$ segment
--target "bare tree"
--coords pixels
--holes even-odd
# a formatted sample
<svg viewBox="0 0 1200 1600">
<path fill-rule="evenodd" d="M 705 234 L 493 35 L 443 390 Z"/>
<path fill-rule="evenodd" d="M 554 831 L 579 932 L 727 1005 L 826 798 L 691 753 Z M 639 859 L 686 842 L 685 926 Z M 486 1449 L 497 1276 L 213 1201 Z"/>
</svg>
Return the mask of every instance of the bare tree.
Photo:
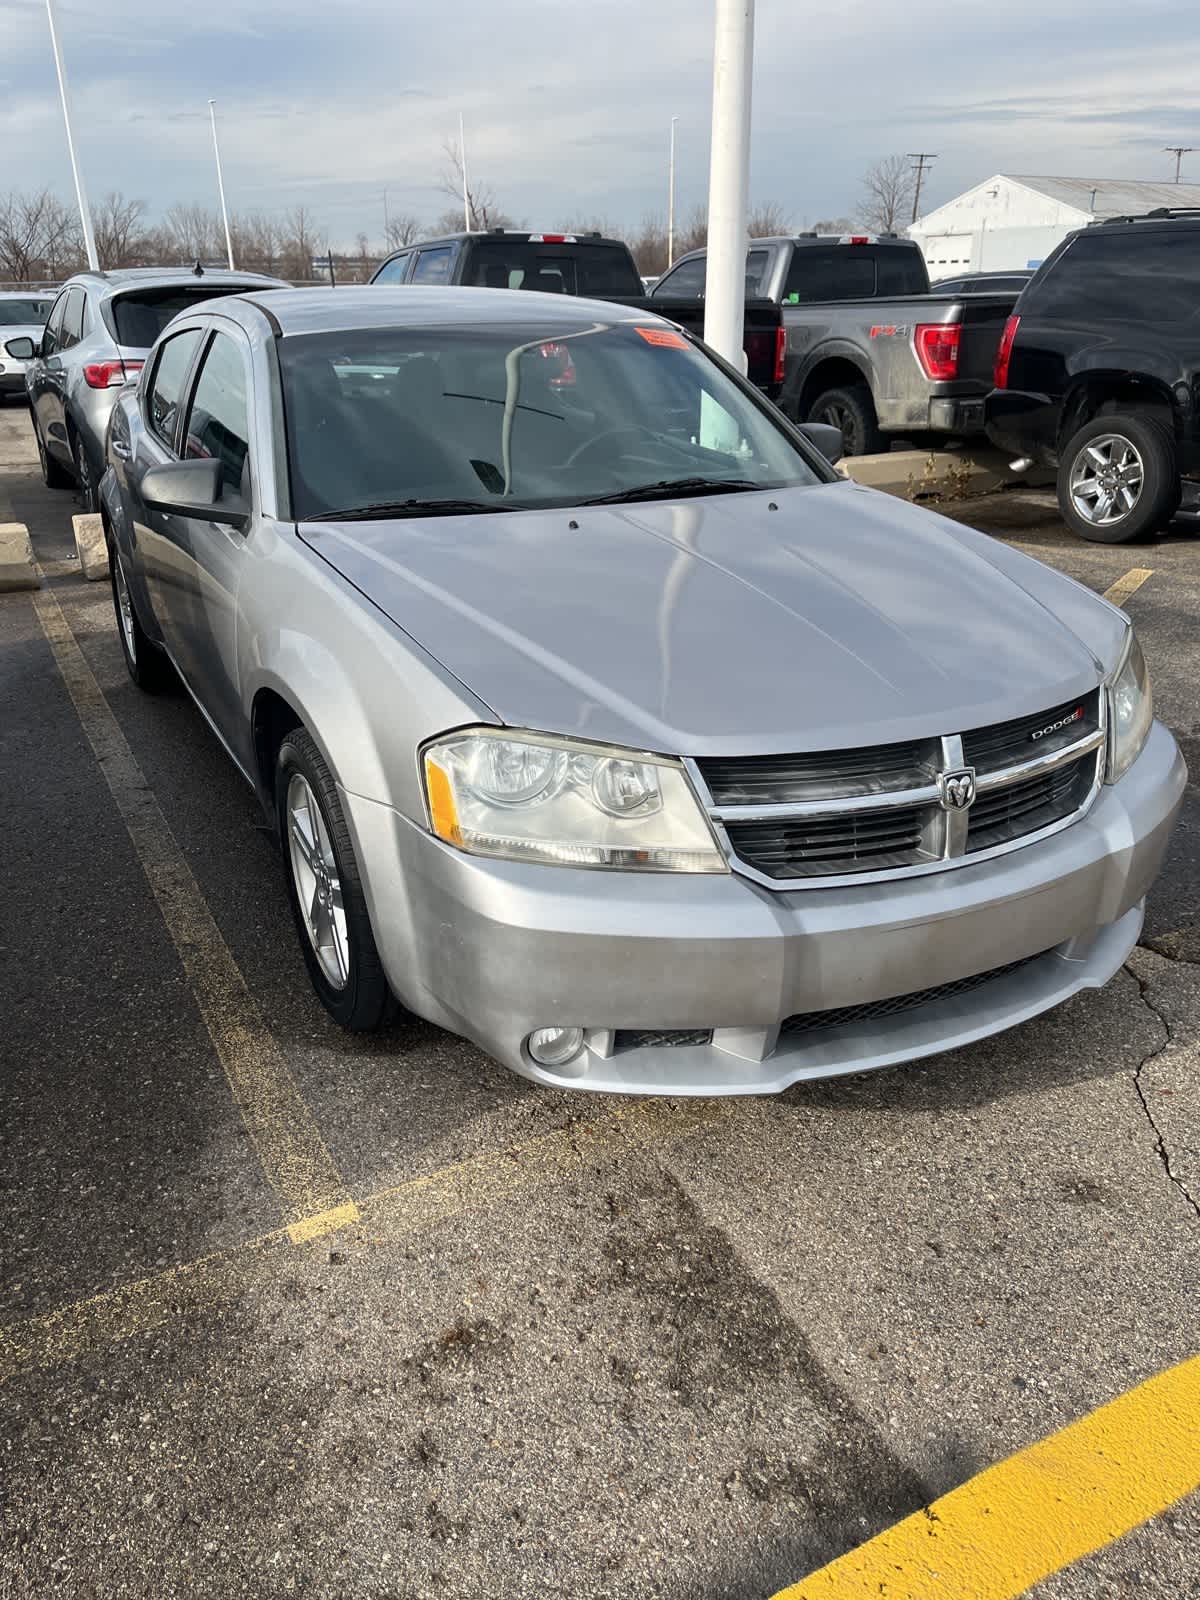
<svg viewBox="0 0 1200 1600">
<path fill-rule="evenodd" d="M 283 276 L 303 280 L 314 277 L 313 258 L 318 249 L 319 233 L 310 211 L 302 205 L 297 205 L 288 212 L 283 223 L 283 241 L 280 252 L 280 266 Z"/>
<path fill-rule="evenodd" d="M 109 191 L 92 211 L 92 220 L 98 258 L 102 268 L 114 268 L 129 265 L 143 253 L 139 247 L 145 208 L 144 201 L 127 198 L 119 191 Z"/>
<path fill-rule="evenodd" d="M 25 282 L 39 275 L 37 269 L 43 265 L 46 251 L 48 224 L 56 203 L 49 191 L 42 190 L 31 194 L 10 193 L 0 203 L 0 275 L 19 282 Z"/>
<path fill-rule="evenodd" d="M 667 229 L 665 219 L 659 214 L 648 214 L 643 219 L 637 231 L 629 238 L 628 242 L 639 271 L 645 277 L 661 275 L 667 268 Z"/>
<path fill-rule="evenodd" d="M 912 204 L 913 176 L 907 157 L 900 153 L 877 160 L 863 176 L 864 199 L 861 208 L 861 221 L 869 231 L 877 233 L 894 233 L 899 231 Z"/>
<path fill-rule="evenodd" d="M 390 215 L 387 222 L 385 244 L 389 252 L 411 245 L 421 238 L 424 228 L 418 218 L 410 214 L 400 213 Z"/>
<path fill-rule="evenodd" d="M 241 267 L 273 274 L 277 271 L 282 243 L 282 229 L 276 219 L 261 211 L 231 214 L 230 222 L 235 261 Z"/>
<path fill-rule="evenodd" d="M 855 221 L 851 218 L 843 216 L 832 218 L 820 219 L 811 223 L 811 231 L 823 235 L 841 235 L 852 233 L 855 228 Z"/>
<path fill-rule="evenodd" d="M 445 232 L 460 231 L 463 220 L 469 217 L 469 228 L 487 231 L 492 228 L 512 226 L 512 219 L 504 213 L 491 186 L 481 181 L 468 182 L 464 203 L 464 174 L 462 153 L 457 140 L 447 139 L 442 147 L 447 163 L 439 177 L 437 187 L 444 193 L 459 201 L 458 211 L 448 210 L 438 222 Z M 457 215 L 460 221 L 448 227 L 444 225 Z"/>
<path fill-rule="evenodd" d="M 675 257 L 707 245 L 708 229 L 707 207 L 698 203 L 681 223 L 677 223 L 675 237 Z"/>
<path fill-rule="evenodd" d="M 224 239 L 222 221 L 218 212 L 202 206 L 176 204 L 168 210 L 164 220 L 178 258 L 182 260 L 202 260 L 220 258 L 224 253 Z"/>
<path fill-rule="evenodd" d="M 750 211 L 747 221 L 747 230 L 749 238 L 766 238 L 789 234 L 791 230 L 789 218 L 780 204 L 772 201 L 758 204 Z"/>
</svg>

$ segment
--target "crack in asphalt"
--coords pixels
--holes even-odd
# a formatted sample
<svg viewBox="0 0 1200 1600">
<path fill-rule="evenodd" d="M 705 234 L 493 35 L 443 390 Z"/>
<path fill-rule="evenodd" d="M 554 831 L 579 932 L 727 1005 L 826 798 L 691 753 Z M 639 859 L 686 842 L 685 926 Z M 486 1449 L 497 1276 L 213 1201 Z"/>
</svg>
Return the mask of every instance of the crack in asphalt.
<svg viewBox="0 0 1200 1600">
<path fill-rule="evenodd" d="M 1170 1022 L 1149 994 L 1150 984 L 1127 965 L 1126 969 L 1137 983 L 1141 1001 L 1158 1021 L 1163 1029 L 1163 1038 L 1155 1048 L 1143 1056 L 1133 1074 L 1133 1085 L 1144 1114 L 1155 1138 L 1155 1149 L 1169 1182 L 1175 1186 L 1195 1215 L 1200 1221 L 1200 1202 L 1191 1192 L 1187 1184 L 1174 1170 L 1164 1136 L 1155 1119 L 1141 1081 L 1143 1072 L 1149 1064 L 1163 1055 L 1175 1040 Z"/>
</svg>

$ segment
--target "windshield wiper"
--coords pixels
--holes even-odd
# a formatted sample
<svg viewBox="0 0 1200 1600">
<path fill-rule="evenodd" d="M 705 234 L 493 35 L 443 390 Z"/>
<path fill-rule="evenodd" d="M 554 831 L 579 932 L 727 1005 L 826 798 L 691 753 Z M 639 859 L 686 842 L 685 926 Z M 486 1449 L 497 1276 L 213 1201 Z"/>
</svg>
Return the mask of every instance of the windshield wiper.
<svg viewBox="0 0 1200 1600">
<path fill-rule="evenodd" d="M 614 504 L 697 495 L 760 490 L 771 486 L 747 480 L 723 479 L 694 476 L 670 480 L 664 480 L 582 500 L 579 504 L 588 505 Z"/>
<path fill-rule="evenodd" d="M 522 509 L 521 504 L 510 499 L 477 500 L 461 498 L 424 499 L 411 498 L 405 500 L 378 502 L 318 514 L 300 519 L 307 521 L 346 521 L 461 514 Z"/>
</svg>

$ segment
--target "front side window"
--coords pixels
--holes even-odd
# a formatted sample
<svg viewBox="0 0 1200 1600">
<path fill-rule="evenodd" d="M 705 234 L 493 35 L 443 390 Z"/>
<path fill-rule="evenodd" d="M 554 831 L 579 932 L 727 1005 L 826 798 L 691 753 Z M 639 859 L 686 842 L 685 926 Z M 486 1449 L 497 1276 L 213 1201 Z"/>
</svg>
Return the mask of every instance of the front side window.
<svg viewBox="0 0 1200 1600">
<path fill-rule="evenodd" d="M 54 353 L 60 347 L 62 323 L 68 297 L 70 291 L 64 291 L 54 303 L 42 341 L 42 355 L 48 356 Z"/>
<path fill-rule="evenodd" d="M 578 504 L 599 498 L 651 498 L 669 484 L 696 495 L 825 481 L 785 430 L 740 386 L 673 328 L 622 323 L 597 326 L 589 316 L 576 323 L 363 329 L 286 337 L 279 342 L 294 507 L 300 519 L 377 506 L 365 515 L 414 515 L 425 509 L 497 511 Z"/>
<path fill-rule="evenodd" d="M 445 284 L 449 281 L 451 261 L 453 253 L 451 247 L 441 247 L 435 249 L 420 251 L 412 279 L 413 283 Z"/>
<path fill-rule="evenodd" d="M 413 252 L 407 252 L 384 263 L 372 281 L 378 284 L 394 284 L 403 283 Z"/>
<path fill-rule="evenodd" d="M 706 279 L 706 260 L 704 256 L 698 256 L 682 263 L 659 280 L 652 292 L 652 298 L 690 298 L 699 299 L 704 296 Z"/>
<path fill-rule="evenodd" d="M 151 428 L 168 447 L 174 448 L 174 438 L 184 384 L 201 336 L 198 329 L 188 329 L 165 341 L 159 351 L 147 393 L 147 420 Z"/>
<path fill-rule="evenodd" d="M 220 464 L 224 496 L 249 501 L 249 409 L 245 369 L 240 349 L 232 337 L 217 331 L 204 357 L 185 424 L 183 454 L 190 459 L 216 459 Z"/>
<path fill-rule="evenodd" d="M 67 349 L 79 342 L 82 337 L 85 317 L 86 300 L 85 291 L 80 287 L 75 287 L 69 290 L 63 319 L 60 348 Z"/>
</svg>

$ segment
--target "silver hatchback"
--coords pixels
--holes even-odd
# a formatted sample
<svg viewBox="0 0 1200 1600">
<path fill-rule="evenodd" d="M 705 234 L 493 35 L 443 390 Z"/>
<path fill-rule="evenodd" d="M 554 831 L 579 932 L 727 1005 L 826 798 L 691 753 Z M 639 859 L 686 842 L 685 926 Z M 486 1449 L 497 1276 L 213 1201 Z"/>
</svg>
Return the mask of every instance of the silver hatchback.
<svg viewBox="0 0 1200 1600">
<path fill-rule="evenodd" d="M 105 433 L 118 389 L 138 371 L 163 327 L 178 312 L 202 300 L 245 291 L 288 287 L 283 281 L 257 274 L 197 268 L 189 269 L 133 269 L 75 275 L 60 289 L 39 342 L 27 356 L 25 380 L 44 480 L 53 489 L 77 484 L 87 510 L 98 509 L 97 487 L 104 468 Z"/>
</svg>

